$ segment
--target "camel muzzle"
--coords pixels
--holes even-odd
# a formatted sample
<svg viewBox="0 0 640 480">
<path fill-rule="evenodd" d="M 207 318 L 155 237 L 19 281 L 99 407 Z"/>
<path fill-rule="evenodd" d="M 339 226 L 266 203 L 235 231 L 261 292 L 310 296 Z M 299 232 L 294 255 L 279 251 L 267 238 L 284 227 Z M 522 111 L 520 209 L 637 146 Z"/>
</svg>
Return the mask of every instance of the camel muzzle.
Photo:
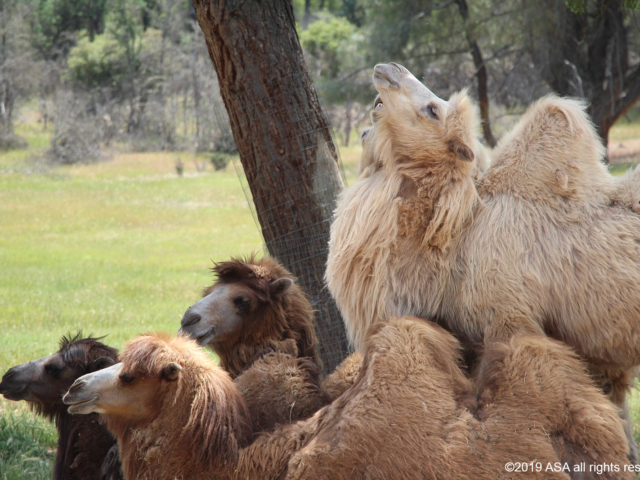
<svg viewBox="0 0 640 480">
<path fill-rule="evenodd" d="M 202 318 L 200 314 L 191 311 L 191 309 L 188 309 L 185 313 L 181 321 L 181 325 L 183 328 L 186 327 L 193 325 L 201 321 Z"/>
</svg>

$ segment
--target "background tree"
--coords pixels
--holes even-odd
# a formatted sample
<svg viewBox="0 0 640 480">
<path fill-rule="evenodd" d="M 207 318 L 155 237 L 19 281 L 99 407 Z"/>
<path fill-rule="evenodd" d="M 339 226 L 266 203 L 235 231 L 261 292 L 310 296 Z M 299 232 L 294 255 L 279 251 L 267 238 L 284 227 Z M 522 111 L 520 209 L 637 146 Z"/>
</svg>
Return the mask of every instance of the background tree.
<svg viewBox="0 0 640 480">
<path fill-rule="evenodd" d="M 363 116 L 362 106 L 369 104 L 376 94 L 371 85 L 369 72 L 362 66 L 366 64 L 366 48 L 364 36 L 355 25 L 351 23 L 344 17 L 337 17 L 328 12 L 322 12 L 316 21 L 300 34 L 300 41 L 305 50 L 307 61 L 323 99 L 330 106 L 343 106 L 342 110 L 333 115 L 334 128 L 343 127 L 345 146 L 349 146 L 354 116 Z"/>
<path fill-rule="evenodd" d="M 212 0 L 195 0 L 194 4 L 220 84 L 221 90 L 242 164 L 250 187 L 257 214 L 268 250 L 297 276 L 303 288 L 309 294 L 315 313 L 316 325 L 321 343 L 320 350 L 327 372 L 332 371 L 348 352 L 343 323 L 333 300 L 324 285 L 323 279 L 327 255 L 330 223 L 338 194 L 343 186 L 338 167 L 338 155 L 331 136 L 330 125 L 323 112 L 309 73 L 306 68 L 298 38 L 292 6 L 289 1 L 269 0 L 254 2 Z"/>
<path fill-rule="evenodd" d="M 638 8 L 640 4 L 637 0 L 574 0 L 567 2 L 560 0 L 545 0 L 534 5 L 525 3 L 524 18 L 526 22 L 528 37 L 527 49 L 546 82 L 557 94 L 584 98 L 589 102 L 591 116 L 605 145 L 612 125 L 632 108 L 640 97 L 640 67 L 638 33 L 639 29 L 635 15 L 629 8 Z"/>
</svg>

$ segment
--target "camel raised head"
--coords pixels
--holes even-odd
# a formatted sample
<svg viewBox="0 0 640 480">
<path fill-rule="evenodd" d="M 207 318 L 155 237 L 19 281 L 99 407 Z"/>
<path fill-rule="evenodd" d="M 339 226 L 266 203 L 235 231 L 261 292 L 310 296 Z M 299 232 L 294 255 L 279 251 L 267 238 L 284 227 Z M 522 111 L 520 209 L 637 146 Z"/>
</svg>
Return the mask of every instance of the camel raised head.
<svg viewBox="0 0 640 480">
<path fill-rule="evenodd" d="M 362 140 L 372 147 L 373 151 L 363 153 L 364 163 L 374 163 L 376 171 L 385 164 L 391 168 L 390 159 L 401 162 L 405 159 L 414 159 L 423 157 L 427 152 L 431 158 L 436 157 L 450 168 L 450 163 L 463 162 L 456 164 L 457 168 L 470 173 L 477 164 L 481 170 L 485 170 L 488 164 L 488 157 L 485 150 L 476 139 L 477 123 L 476 108 L 469 100 L 465 92 L 453 95 L 448 101 L 439 98 L 402 66 L 394 63 L 376 65 L 374 69 L 373 82 L 378 94 L 374 102 L 374 109 L 370 117 L 375 128 L 364 134 Z M 377 137 L 375 142 L 369 141 L 370 134 Z"/>
<path fill-rule="evenodd" d="M 234 259 L 216 264 L 213 269 L 217 279 L 215 283 L 204 291 L 203 298 L 187 310 L 182 318 L 180 332 L 194 339 L 202 346 L 208 345 L 219 355 L 222 367 L 235 377 L 247 369 L 260 354 L 270 351 L 286 353 L 296 357 L 309 357 L 321 368 L 321 361 L 319 356 L 311 306 L 306 296 L 295 282 L 295 278 L 273 258 Z"/>
<path fill-rule="evenodd" d="M 616 182 L 601 162 L 603 149 L 582 102 L 549 95 L 535 102 L 514 128 L 494 149 L 492 166 L 475 180 L 464 144 L 479 158 L 475 127 L 478 121 L 475 107 L 463 92 L 442 103 L 403 69 L 389 64 L 375 67 L 374 84 L 379 93 L 373 115 L 374 125 L 364 139 L 363 162 L 367 165 L 356 183 L 342 193 L 331 229 L 326 281 L 342 314 L 350 340 L 361 350 L 370 324 L 408 314 L 435 320 L 456 335 L 470 352 L 470 361 L 489 343 L 523 333 L 547 335 L 571 345 L 587 363 L 594 378 L 621 408 L 640 360 L 640 217 L 635 212 L 638 182 L 633 174 Z"/>
</svg>

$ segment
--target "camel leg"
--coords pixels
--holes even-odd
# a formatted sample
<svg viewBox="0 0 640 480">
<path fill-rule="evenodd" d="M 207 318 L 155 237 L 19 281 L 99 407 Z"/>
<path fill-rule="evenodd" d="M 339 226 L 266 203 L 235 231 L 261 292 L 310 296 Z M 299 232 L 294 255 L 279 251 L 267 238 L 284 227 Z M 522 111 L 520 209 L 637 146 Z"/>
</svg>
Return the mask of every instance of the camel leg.
<svg viewBox="0 0 640 480">
<path fill-rule="evenodd" d="M 634 438 L 632 426 L 629 417 L 628 408 L 626 399 L 620 407 L 620 416 L 624 423 L 624 427 L 625 433 L 627 437 L 629 445 L 629 452 L 627 456 L 631 464 L 638 465 L 638 446 Z"/>
</svg>

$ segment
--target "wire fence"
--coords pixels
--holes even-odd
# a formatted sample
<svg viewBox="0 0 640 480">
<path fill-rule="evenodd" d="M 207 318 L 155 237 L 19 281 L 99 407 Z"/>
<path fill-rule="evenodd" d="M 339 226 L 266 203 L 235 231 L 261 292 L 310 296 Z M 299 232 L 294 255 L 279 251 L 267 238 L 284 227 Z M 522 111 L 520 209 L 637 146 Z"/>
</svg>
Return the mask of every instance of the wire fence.
<svg viewBox="0 0 640 480">
<path fill-rule="evenodd" d="M 338 196 L 346 181 L 333 130 L 330 126 L 325 106 L 320 102 L 316 106 L 327 120 L 325 124 L 314 122 L 317 112 L 300 108 L 309 96 L 304 86 L 277 95 L 255 99 L 251 107 L 252 115 L 237 115 L 231 114 L 235 132 L 250 132 L 250 135 L 234 135 L 242 161 L 234 160 L 234 165 L 256 223 L 263 236 L 265 253 L 277 258 L 297 277 L 300 285 L 309 296 L 315 316 L 315 321 L 325 372 L 329 373 L 351 352 L 340 313 L 324 282 L 330 227 Z"/>
</svg>

